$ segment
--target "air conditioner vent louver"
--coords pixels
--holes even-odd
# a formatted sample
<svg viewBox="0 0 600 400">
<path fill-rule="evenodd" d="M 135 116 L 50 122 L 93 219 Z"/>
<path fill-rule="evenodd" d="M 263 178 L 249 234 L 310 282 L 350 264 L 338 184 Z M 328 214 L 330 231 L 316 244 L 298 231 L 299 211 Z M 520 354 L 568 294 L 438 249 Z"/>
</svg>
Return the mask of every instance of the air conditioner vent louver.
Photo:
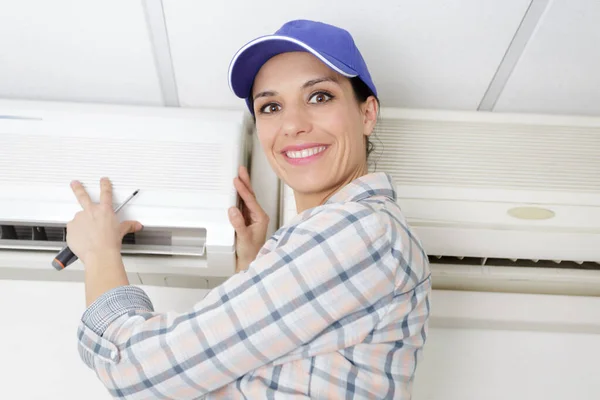
<svg viewBox="0 0 600 400">
<path fill-rule="evenodd" d="M 61 227 L 54 227 L 32 226 L 12 226 L 16 232 L 17 239 L 22 240 L 44 240 L 52 242 L 65 242 L 65 228 Z"/>
<path fill-rule="evenodd" d="M 438 256 L 429 255 L 429 260 L 431 264 L 459 265 L 476 266 L 512 267 L 545 268 L 573 269 L 590 270 L 596 270 L 600 271 L 600 263 L 591 261 L 587 262 L 579 262 L 559 260 L 543 260 L 521 259 L 490 258 L 470 257 L 460 257 Z"/>
<path fill-rule="evenodd" d="M 34 241 L 61 242 L 66 242 L 66 230 L 64 227 L 48 226 L 25 226 L 21 225 L 17 226 L 11 225 L 0 225 L 0 240 L 11 240 Z M 125 236 L 123 240 L 123 244 L 135 244 L 135 234 L 131 233 Z"/>
<path fill-rule="evenodd" d="M 60 248 L 66 244 L 66 227 L 48 226 L 4 225 L 0 225 L 0 249 L 16 249 L 43 250 L 50 250 Z M 139 233 L 130 233 L 125 235 L 122 242 L 125 245 L 136 245 L 136 234 L 139 242 L 143 242 L 146 235 Z M 170 238 L 168 235 L 164 235 L 158 240 L 153 240 L 154 244 L 170 245 Z M 143 239 L 139 240 L 140 236 Z"/>
</svg>

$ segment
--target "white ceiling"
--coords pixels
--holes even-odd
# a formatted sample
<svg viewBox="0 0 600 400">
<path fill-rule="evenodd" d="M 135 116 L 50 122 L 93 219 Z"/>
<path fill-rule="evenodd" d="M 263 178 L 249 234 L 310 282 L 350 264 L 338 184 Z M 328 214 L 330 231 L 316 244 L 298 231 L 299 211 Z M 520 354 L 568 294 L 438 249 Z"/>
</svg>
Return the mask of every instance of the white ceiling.
<svg viewBox="0 0 600 400">
<path fill-rule="evenodd" d="M 244 108 L 243 102 L 232 95 L 227 84 L 227 70 L 230 58 L 239 47 L 252 38 L 275 31 L 287 20 L 299 18 L 317 19 L 342 26 L 352 33 L 372 72 L 384 106 L 477 110 L 487 92 L 496 111 L 525 111 L 600 115 L 600 53 L 597 48 L 600 38 L 600 3 L 596 0 L 533 0 L 544 12 L 526 37 L 524 50 L 514 51 L 516 66 L 507 69 L 507 53 L 526 14 L 532 0 L 372 0 L 367 2 L 342 0 L 289 2 L 283 4 L 264 1 L 231 0 L 214 2 L 191 0 L 106 0 L 93 2 L 77 0 L 0 0 L 0 61 L 0 97 L 128 104 Z M 507 81 L 499 81 L 497 71 L 503 66 Z M 161 24 L 169 36 L 161 40 Z M 168 97 L 160 88 L 172 89 Z M 487 91 L 492 86 L 500 90 Z"/>
<path fill-rule="evenodd" d="M 154 63 L 151 43 L 148 39 L 148 33 L 141 2 L 116 0 L 91 1 L 45 0 L 0 0 L 0 97 L 51 100 L 89 101 L 153 105 L 162 104 L 162 97 Z"/>
<path fill-rule="evenodd" d="M 233 105 L 241 103 L 226 90 L 227 72 L 230 59 L 237 49 L 254 37 L 274 32 L 287 20 L 301 18 L 322 20 L 348 29 L 353 35 L 371 71 L 384 105 L 399 106 L 476 109 L 527 7 L 529 0 L 505 0 L 417 1 L 413 0 L 391 1 L 306 0 L 287 7 L 277 7 L 269 1 L 230 0 L 221 4 L 216 2 L 207 3 L 194 0 L 165 0 L 164 6 L 181 103 L 188 106 Z"/>
<path fill-rule="evenodd" d="M 600 115 L 600 0 L 554 0 L 543 16 L 538 26 L 497 103 L 495 110 L 502 111 L 520 111 L 546 113 L 567 113 Z"/>
</svg>

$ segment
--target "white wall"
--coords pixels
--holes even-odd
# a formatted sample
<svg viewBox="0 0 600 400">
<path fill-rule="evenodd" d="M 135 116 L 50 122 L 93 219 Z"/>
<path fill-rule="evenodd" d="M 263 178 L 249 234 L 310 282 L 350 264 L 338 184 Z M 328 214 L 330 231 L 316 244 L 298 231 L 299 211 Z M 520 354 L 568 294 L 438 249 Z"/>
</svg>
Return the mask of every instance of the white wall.
<svg viewBox="0 0 600 400">
<path fill-rule="evenodd" d="M 600 381 L 594 377 L 600 355 L 600 334 L 576 332 L 598 331 L 600 298 L 588 298 L 435 291 L 433 298 L 432 326 L 424 360 L 418 368 L 414 400 L 493 400 L 497 399 L 526 400 L 539 399 L 552 400 L 577 398 L 583 400 L 600 398 Z M 78 283 L 0 281 L 0 313 L 4 319 L 0 331 L 0 375 L 2 379 L 0 398 L 17 400 L 64 399 L 106 400 L 110 398 L 92 373 L 78 358 L 76 332 L 78 321 L 84 309 L 83 285 Z M 183 310 L 205 295 L 205 290 L 145 287 L 158 310 L 173 309 Z M 531 320 L 528 330 L 510 330 L 524 326 Z M 525 318 L 529 311 L 531 318 Z"/>
<path fill-rule="evenodd" d="M 414 400 L 534 400 L 564 400 L 568 399 L 589 400 L 600 398 L 600 382 L 596 377 L 600 352 L 600 334 L 588 334 L 470 329 L 451 329 L 440 328 L 432 330 L 426 349 L 424 361 L 419 367 L 416 377 Z"/>
<path fill-rule="evenodd" d="M 105 400 L 111 398 L 95 376 L 79 359 L 76 334 L 79 319 L 85 308 L 83 283 L 0 281 L 0 314 L 3 320 L 0 330 L 0 399 L 23 400 L 57 399 L 66 400 Z M 184 309 L 206 294 L 208 290 L 201 290 L 149 287 L 143 287 L 149 294 L 157 309 Z"/>
</svg>

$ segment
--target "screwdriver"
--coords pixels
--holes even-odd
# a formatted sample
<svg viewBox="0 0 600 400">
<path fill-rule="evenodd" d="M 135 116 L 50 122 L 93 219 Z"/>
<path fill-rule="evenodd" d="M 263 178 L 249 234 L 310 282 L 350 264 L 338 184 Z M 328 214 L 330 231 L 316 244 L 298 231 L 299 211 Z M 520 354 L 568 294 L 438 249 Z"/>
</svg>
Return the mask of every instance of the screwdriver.
<svg viewBox="0 0 600 400">
<path fill-rule="evenodd" d="M 65 246 L 52 261 L 52 266 L 57 270 L 62 270 L 72 263 L 78 259 L 78 258 L 71 250 L 68 246 Z M 115 214 L 130 201 L 134 197 L 139 193 L 139 189 L 135 191 L 117 207 L 114 211 Z"/>
</svg>

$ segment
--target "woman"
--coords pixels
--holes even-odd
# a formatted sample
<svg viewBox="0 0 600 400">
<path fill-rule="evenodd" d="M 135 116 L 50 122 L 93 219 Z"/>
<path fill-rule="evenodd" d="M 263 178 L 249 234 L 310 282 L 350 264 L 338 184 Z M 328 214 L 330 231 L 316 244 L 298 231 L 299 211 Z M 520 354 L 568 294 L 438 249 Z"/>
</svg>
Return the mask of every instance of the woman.
<svg viewBox="0 0 600 400">
<path fill-rule="evenodd" d="M 73 182 L 73 190 L 83 209 L 68 225 L 68 244 L 85 265 L 87 305 L 78 333 L 80 354 L 114 397 L 141 399 L 250 398 L 309 398 L 330 399 L 347 398 L 410 399 L 415 368 L 425 342 L 429 312 L 430 279 L 427 259 L 417 238 L 405 222 L 396 202 L 396 193 L 387 173 L 367 173 L 368 138 L 375 126 L 379 107 L 374 85 L 365 64 L 349 33 L 330 25 L 305 20 L 289 22 L 273 35 L 256 39 L 238 51 L 230 67 L 230 86 L 239 97 L 244 98 L 255 118 L 258 138 L 273 170 L 293 189 L 299 215 L 264 242 L 266 216 L 255 201 L 246 171 L 234 184 L 250 210 L 251 220 L 247 227 L 239 210 L 232 210 L 230 218 L 240 239 L 238 272 L 185 313 L 154 313 L 150 299 L 141 289 L 128 285 L 120 253 L 122 236 L 142 228 L 138 221 L 119 223 L 111 208 L 111 183 L 103 178 L 100 203 L 94 205 L 80 183 Z"/>
</svg>

